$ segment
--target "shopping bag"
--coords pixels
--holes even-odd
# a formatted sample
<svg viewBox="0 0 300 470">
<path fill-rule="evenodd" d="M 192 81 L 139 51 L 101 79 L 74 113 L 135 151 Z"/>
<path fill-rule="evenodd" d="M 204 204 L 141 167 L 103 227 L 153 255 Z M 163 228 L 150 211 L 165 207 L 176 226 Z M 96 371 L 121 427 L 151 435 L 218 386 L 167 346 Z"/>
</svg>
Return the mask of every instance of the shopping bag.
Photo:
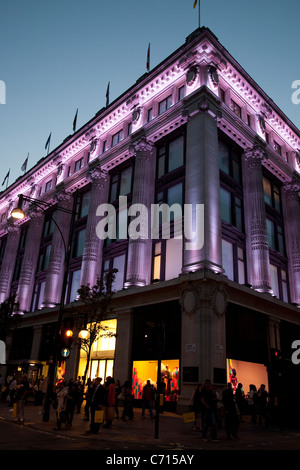
<svg viewBox="0 0 300 470">
<path fill-rule="evenodd" d="M 12 412 L 13 418 L 17 418 L 17 403 L 14 403 L 13 406 L 13 414 Z"/>
<path fill-rule="evenodd" d="M 195 413 L 193 412 L 185 412 L 187 413 L 183 413 L 182 416 L 185 423 L 194 422 L 195 420 Z"/>
<path fill-rule="evenodd" d="M 96 410 L 95 413 L 94 422 L 97 423 L 103 423 L 104 419 L 104 410 Z"/>
</svg>

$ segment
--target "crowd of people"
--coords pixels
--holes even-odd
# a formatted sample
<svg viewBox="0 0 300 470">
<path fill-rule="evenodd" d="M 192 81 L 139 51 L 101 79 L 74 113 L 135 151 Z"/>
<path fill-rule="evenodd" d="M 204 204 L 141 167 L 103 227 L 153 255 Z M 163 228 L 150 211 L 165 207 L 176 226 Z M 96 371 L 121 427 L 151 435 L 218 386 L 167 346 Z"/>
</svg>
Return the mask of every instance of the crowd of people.
<svg viewBox="0 0 300 470">
<path fill-rule="evenodd" d="M 134 415 L 133 406 L 133 398 L 130 381 L 128 380 L 121 386 L 120 381 L 116 380 L 112 377 L 107 377 L 104 383 L 102 383 L 102 378 L 98 377 L 93 380 L 88 379 L 85 388 L 80 380 L 76 381 L 72 379 L 69 381 L 62 380 L 57 384 L 56 393 L 56 397 L 53 403 L 56 413 L 57 420 L 56 429 L 62 430 L 62 423 L 66 427 L 72 427 L 73 417 L 75 412 L 80 413 L 84 401 L 83 411 L 85 419 L 90 421 L 90 428 L 88 433 L 98 433 L 102 425 L 105 428 L 111 428 L 114 419 L 133 420 Z M 121 417 L 119 410 L 122 405 L 122 410 Z"/>
<path fill-rule="evenodd" d="M 218 429 L 225 428 L 227 438 L 232 439 L 237 437 L 239 424 L 243 419 L 243 415 L 247 413 L 251 416 L 251 423 L 268 426 L 268 413 L 269 395 L 263 383 L 257 391 L 256 385 L 250 385 L 249 389 L 249 393 L 245 395 L 242 384 L 238 384 L 235 391 L 230 381 L 227 386 L 220 395 L 212 384 L 210 380 L 206 380 L 204 384 L 198 385 L 191 398 L 190 407 L 193 412 L 195 417 L 194 430 L 201 430 L 203 440 L 208 440 L 208 430 L 210 430 L 211 436 L 211 440 L 216 441 Z"/>
</svg>

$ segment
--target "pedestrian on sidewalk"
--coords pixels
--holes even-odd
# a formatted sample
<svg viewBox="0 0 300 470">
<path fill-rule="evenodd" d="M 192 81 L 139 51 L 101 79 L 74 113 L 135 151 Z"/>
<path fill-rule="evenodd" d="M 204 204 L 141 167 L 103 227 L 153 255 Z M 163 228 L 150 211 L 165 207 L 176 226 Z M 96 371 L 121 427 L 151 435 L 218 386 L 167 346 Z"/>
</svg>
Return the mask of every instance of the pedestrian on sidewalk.
<svg viewBox="0 0 300 470">
<path fill-rule="evenodd" d="M 225 419 L 225 427 L 226 431 L 227 439 L 232 439 L 232 436 L 236 438 L 237 436 L 238 425 L 239 417 L 237 411 L 237 406 L 233 392 L 232 385 L 229 381 L 227 387 L 223 392 L 222 399 L 224 407 Z"/>
<path fill-rule="evenodd" d="M 118 398 L 122 391 L 122 388 L 119 380 L 116 380 L 115 383 L 115 410 L 116 418 L 119 419 L 119 404 L 122 404 L 120 399 Z"/>
<path fill-rule="evenodd" d="M 69 390 L 67 385 L 65 381 L 62 381 L 58 383 L 56 393 L 57 403 L 56 414 L 56 418 L 57 422 L 55 430 L 61 430 L 61 425 L 66 422 L 66 403 L 67 397 Z"/>
<path fill-rule="evenodd" d="M 150 381 L 151 380 L 147 380 L 146 384 L 143 388 L 142 403 L 143 401 L 142 412 L 142 418 L 145 418 L 145 409 L 148 408 L 149 410 L 150 416 L 152 420 L 153 418 L 153 410 L 154 392 L 154 388 Z"/>
<path fill-rule="evenodd" d="M 115 382 L 114 378 L 110 377 L 108 377 L 106 381 L 106 397 L 107 401 L 106 414 L 106 422 L 104 426 L 104 428 L 110 428 L 112 427 L 112 423 L 115 416 Z"/>
<path fill-rule="evenodd" d="M 124 397 L 123 400 L 123 407 L 124 405 L 122 416 L 122 420 L 125 421 L 127 416 L 129 420 L 133 420 L 134 415 L 133 406 L 133 398 L 132 391 L 129 380 L 126 380 L 122 388 L 122 392 Z"/>
<path fill-rule="evenodd" d="M 212 389 L 211 384 L 211 380 L 207 379 L 204 384 L 201 395 L 201 401 L 203 406 L 202 413 L 202 436 L 203 440 L 207 441 L 207 432 L 210 427 L 211 433 L 211 440 L 216 441 L 217 436 L 216 425 L 216 397 Z"/>
<path fill-rule="evenodd" d="M 68 393 L 66 399 L 66 424 L 68 427 L 72 427 L 73 420 L 75 408 L 78 402 L 78 387 L 76 382 L 72 379 L 71 378 L 68 384 Z"/>
<path fill-rule="evenodd" d="M 202 405 L 201 396 L 202 388 L 202 384 L 199 384 L 194 390 L 190 401 L 189 408 L 190 410 L 194 412 L 195 416 L 194 426 L 193 429 L 194 431 L 199 430 L 201 430 L 201 419 Z"/>
<path fill-rule="evenodd" d="M 257 394 L 258 409 L 259 421 L 259 426 L 262 426 L 262 422 L 264 419 L 265 423 L 265 426 L 267 429 L 268 425 L 268 414 L 269 396 L 268 392 L 267 392 L 264 384 L 261 384 Z"/>
<path fill-rule="evenodd" d="M 94 383 L 94 387 L 91 399 L 91 406 L 90 404 L 91 416 L 90 429 L 88 433 L 96 434 L 99 432 L 101 423 L 95 422 L 95 414 L 97 410 L 101 410 L 106 405 L 105 390 L 103 385 L 101 384 L 102 378 L 99 377 L 95 379 Z"/>
<path fill-rule="evenodd" d="M 28 397 L 29 391 L 29 383 L 27 379 L 27 375 L 23 373 L 20 383 L 17 385 L 16 390 L 16 395 L 15 399 L 17 404 L 17 417 L 19 422 L 24 422 L 24 405 L 27 395 Z"/>
<path fill-rule="evenodd" d="M 255 385 L 254 384 L 250 384 L 249 389 L 248 401 L 248 405 L 251 417 L 251 422 L 252 424 L 256 424 L 257 422 L 257 405 L 256 407 L 257 399 L 257 390 Z"/>
</svg>

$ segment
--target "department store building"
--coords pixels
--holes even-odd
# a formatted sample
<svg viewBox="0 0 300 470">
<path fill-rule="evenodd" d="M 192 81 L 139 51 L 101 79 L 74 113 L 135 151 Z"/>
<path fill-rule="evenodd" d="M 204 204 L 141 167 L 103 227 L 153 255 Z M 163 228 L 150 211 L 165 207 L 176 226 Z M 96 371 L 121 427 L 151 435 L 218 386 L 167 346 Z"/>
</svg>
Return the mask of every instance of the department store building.
<svg viewBox="0 0 300 470">
<path fill-rule="evenodd" d="M 141 77 L 115 101 L 109 104 L 0 194 L 0 302 L 16 291 L 22 319 L 7 345 L 7 367 L 25 368 L 34 380 L 46 375 L 61 296 L 64 254 L 61 232 L 66 239 L 73 230 L 65 303 L 67 309 L 76 309 L 79 286 L 92 284 L 112 267 L 118 269 L 114 285 L 113 313 L 107 324 L 117 337 L 99 339 L 93 350 L 89 371 L 90 378 L 111 375 L 122 382 L 132 378 L 134 398 L 141 399 L 141 389 L 148 377 L 156 384 L 158 349 L 158 324 L 162 330 L 161 366 L 166 402 L 187 405 L 195 386 L 208 378 L 221 390 L 229 380 L 241 382 L 246 394 L 251 383 L 259 387 L 263 382 L 274 396 L 278 395 L 277 379 L 272 372 L 272 352 L 276 349 L 281 352 L 285 368 L 284 391 L 288 390 L 290 404 L 299 385 L 299 369 L 291 361 L 293 341 L 300 339 L 300 212 L 299 208 L 300 132 L 206 27 L 193 32 L 178 49 L 152 70 Z M 137 204 L 149 209 L 164 204 L 171 209 L 166 218 L 161 217 L 155 238 L 150 235 L 151 217 L 134 227 L 149 236 L 130 237 L 123 226 L 134 219 L 131 209 Z M 69 378 L 83 375 L 85 357 L 75 348 L 68 359 L 61 361 L 60 370 Z M 115 209 L 117 230 L 104 239 L 99 238 L 99 224 L 105 215 L 98 209 L 106 203 Z M 17 205 L 19 194 L 47 202 L 49 206 L 44 211 L 25 201 L 26 218 L 15 222 L 9 214 Z M 59 206 L 77 213 L 71 228 L 72 216 L 55 209 Z M 187 235 L 201 232 L 202 243 L 194 243 Z M 179 208 L 192 207 L 189 218 Z"/>
</svg>

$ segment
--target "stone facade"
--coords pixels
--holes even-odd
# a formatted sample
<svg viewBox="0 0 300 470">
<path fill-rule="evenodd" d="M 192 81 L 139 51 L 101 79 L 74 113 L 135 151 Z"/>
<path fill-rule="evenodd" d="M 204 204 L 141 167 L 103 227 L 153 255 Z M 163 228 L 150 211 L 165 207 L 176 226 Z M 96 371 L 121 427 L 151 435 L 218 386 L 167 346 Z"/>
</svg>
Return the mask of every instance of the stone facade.
<svg viewBox="0 0 300 470">
<path fill-rule="evenodd" d="M 143 351 L 141 336 L 145 333 L 137 328 L 141 308 L 162 311 L 166 325 L 172 324 L 174 301 L 182 313 L 175 326 L 180 330 L 180 344 L 172 345 L 172 338 L 166 340 L 166 353 L 173 351 L 180 363 L 180 404 L 187 405 L 194 385 L 209 378 L 222 388 L 226 381 L 226 362 L 228 357 L 267 364 L 273 347 L 282 349 L 288 357 L 288 347 L 297 337 L 300 325 L 300 267 L 299 163 L 296 155 L 300 147 L 300 133 L 222 46 L 210 30 L 201 27 L 187 38 L 185 44 L 152 71 L 144 75 L 133 86 L 76 132 L 0 195 L 1 246 L 0 295 L 3 302 L 12 291 L 17 293 L 24 328 L 34 329 L 33 341 L 28 357 L 16 357 L 21 360 L 44 362 L 39 356 L 43 338 L 42 325 L 56 323 L 61 295 L 66 246 L 70 232 L 71 215 L 60 211 L 60 207 L 78 211 L 73 234 L 66 303 L 76 308 L 76 288 L 83 284 L 92 284 L 110 267 L 118 267 L 113 315 L 117 318 L 117 333 L 113 375 L 122 382 L 132 375 L 132 361 L 140 357 L 156 358 Z M 184 236 L 178 240 L 122 237 L 116 240 L 101 240 L 97 234 L 98 207 L 109 202 L 115 207 L 121 230 L 120 217 L 132 217 L 129 208 L 140 204 L 149 209 L 149 217 L 139 227 L 140 233 L 148 233 L 151 225 L 150 209 L 153 204 L 172 203 L 204 206 L 203 244 L 194 248 Z M 50 209 L 43 212 L 26 207 L 26 220 L 13 222 L 9 214 L 18 201 L 19 193 L 45 201 L 55 210 L 55 227 L 46 237 L 43 227 Z M 262 340 L 257 350 L 262 352 L 258 358 L 251 350 L 242 351 L 240 337 L 247 334 L 247 329 L 229 329 L 233 319 L 239 324 L 248 315 L 253 319 L 257 314 L 264 325 L 265 344 Z M 287 323 L 295 327 L 295 337 L 280 337 L 280 327 Z M 48 254 L 46 268 L 38 271 L 42 245 Z M 76 361 L 69 361 L 68 376 L 77 375 Z M 128 198 L 124 213 L 116 203 L 119 196 Z M 22 229 L 26 229 L 26 242 L 23 252 L 19 245 Z M 33 294 L 41 296 L 38 306 L 32 304 Z M 14 273 L 17 261 L 21 266 L 19 277 Z M 229 151 L 220 152 L 221 141 Z M 87 192 L 89 197 L 89 209 L 85 212 Z M 183 225 L 187 220 L 183 215 L 180 219 Z M 175 221 L 169 224 L 174 232 Z M 39 281 L 43 288 L 37 289 Z"/>
</svg>

